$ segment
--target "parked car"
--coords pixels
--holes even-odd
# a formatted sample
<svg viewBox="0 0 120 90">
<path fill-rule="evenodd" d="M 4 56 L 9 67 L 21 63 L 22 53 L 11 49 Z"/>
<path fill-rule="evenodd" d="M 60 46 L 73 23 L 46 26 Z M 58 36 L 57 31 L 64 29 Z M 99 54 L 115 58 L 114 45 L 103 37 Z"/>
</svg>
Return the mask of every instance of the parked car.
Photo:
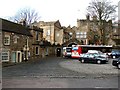
<svg viewBox="0 0 120 90">
<path fill-rule="evenodd" d="M 88 50 L 87 54 L 88 53 L 91 53 L 100 55 L 102 57 L 108 58 L 108 55 L 107 54 L 102 52 L 98 50 Z"/>
<path fill-rule="evenodd" d="M 112 64 L 114 66 L 118 67 L 119 70 L 120 68 L 120 57 L 116 59 L 113 59 Z"/>
<path fill-rule="evenodd" d="M 108 58 L 103 57 L 98 54 L 94 53 L 87 53 L 82 55 L 81 55 L 79 59 L 80 62 L 83 63 L 88 62 L 95 63 L 99 64 L 108 62 Z"/>
<path fill-rule="evenodd" d="M 112 50 L 111 55 L 112 58 L 119 58 L 120 56 L 120 50 Z"/>
</svg>

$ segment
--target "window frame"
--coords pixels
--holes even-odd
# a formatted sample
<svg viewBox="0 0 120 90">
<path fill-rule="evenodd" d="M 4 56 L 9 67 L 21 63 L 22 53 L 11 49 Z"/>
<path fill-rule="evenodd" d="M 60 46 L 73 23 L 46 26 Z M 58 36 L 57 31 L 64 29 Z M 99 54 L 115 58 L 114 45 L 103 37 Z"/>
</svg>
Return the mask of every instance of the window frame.
<svg viewBox="0 0 120 90">
<path fill-rule="evenodd" d="M 10 45 L 10 35 L 5 35 L 4 38 L 4 45 Z M 8 38 L 7 40 L 5 39 Z M 6 41 L 5 42 L 5 40 L 6 40 Z"/>
<path fill-rule="evenodd" d="M 39 55 L 39 47 L 36 46 L 35 49 L 35 55 Z"/>
<path fill-rule="evenodd" d="M 2 52 L 1 55 L 2 59 L 1 57 L 2 61 L 3 62 L 9 61 L 9 51 L 4 51 L 6 52 Z M 3 57 L 7 57 L 7 59 L 5 60 L 3 60 Z M 7 55 L 3 55 L 3 53 L 7 53 Z"/>
<path fill-rule="evenodd" d="M 39 33 L 40 32 L 36 31 L 36 41 L 39 41 Z"/>
<path fill-rule="evenodd" d="M 46 36 L 50 36 L 51 35 L 51 31 L 49 29 L 48 31 L 47 29 Z"/>
</svg>

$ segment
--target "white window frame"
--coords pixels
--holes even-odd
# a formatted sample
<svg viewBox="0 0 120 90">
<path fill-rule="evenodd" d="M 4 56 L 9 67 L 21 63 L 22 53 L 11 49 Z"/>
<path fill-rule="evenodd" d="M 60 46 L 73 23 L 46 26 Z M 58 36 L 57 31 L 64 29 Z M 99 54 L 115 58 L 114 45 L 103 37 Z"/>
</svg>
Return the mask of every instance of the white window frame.
<svg viewBox="0 0 120 90">
<path fill-rule="evenodd" d="M 7 61 L 8 63 L 9 59 L 9 51 L 5 51 L 7 52 L 2 52 L 2 62 L 6 62 Z M 7 59 L 5 60 L 3 60 L 3 57 L 7 57 Z M 6 55 L 4 54 L 7 53 Z"/>
<path fill-rule="evenodd" d="M 39 47 L 35 47 L 35 55 L 39 55 L 39 51 Z M 36 53 L 37 51 L 38 53 Z M 38 49 L 37 50 L 37 48 L 38 48 Z"/>
<path fill-rule="evenodd" d="M 78 32 L 76 32 L 76 38 L 80 38 L 80 33 Z"/>
<path fill-rule="evenodd" d="M 76 38 L 80 38 L 79 35 L 76 35 Z"/>
<path fill-rule="evenodd" d="M 87 36 L 88 35 L 84 34 L 84 38 L 87 38 Z"/>
<path fill-rule="evenodd" d="M 61 34 L 57 33 L 57 37 L 61 36 L 59 35 Z"/>
<path fill-rule="evenodd" d="M 10 45 L 10 35 L 5 35 L 4 40 L 4 45 Z M 8 38 L 7 40 L 9 41 L 7 43 L 5 40 L 5 38 Z"/>
<path fill-rule="evenodd" d="M 72 31 L 71 33 L 70 31 L 69 35 L 73 35 Z"/>
<path fill-rule="evenodd" d="M 50 30 L 47 30 L 47 31 L 46 35 L 49 36 L 50 36 L 51 32 L 50 34 Z"/>
<path fill-rule="evenodd" d="M 86 33 L 88 32 L 84 32 L 84 35 L 88 34 Z"/>
</svg>

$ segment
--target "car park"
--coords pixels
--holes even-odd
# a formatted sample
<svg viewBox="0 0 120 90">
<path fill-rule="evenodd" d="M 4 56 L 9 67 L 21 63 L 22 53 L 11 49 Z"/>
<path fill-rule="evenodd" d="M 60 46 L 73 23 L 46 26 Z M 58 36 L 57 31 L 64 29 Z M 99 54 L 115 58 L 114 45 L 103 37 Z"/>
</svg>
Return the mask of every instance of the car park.
<svg viewBox="0 0 120 90">
<path fill-rule="evenodd" d="M 83 63 L 87 62 L 92 63 L 98 63 L 96 64 L 107 63 L 108 62 L 108 58 L 106 58 L 100 55 L 101 54 L 93 53 L 88 53 L 81 55 L 79 59 L 80 62 Z"/>
<path fill-rule="evenodd" d="M 116 68 L 120 69 L 120 56 L 119 58 L 113 59 L 112 64 L 112 65 L 118 67 Z"/>
</svg>

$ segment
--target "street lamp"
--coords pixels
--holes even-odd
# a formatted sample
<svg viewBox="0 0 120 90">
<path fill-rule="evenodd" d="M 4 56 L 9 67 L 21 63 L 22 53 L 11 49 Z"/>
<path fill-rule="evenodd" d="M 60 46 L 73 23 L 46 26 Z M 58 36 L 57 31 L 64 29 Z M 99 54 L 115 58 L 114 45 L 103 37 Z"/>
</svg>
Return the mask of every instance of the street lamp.
<svg viewBox="0 0 120 90">
<path fill-rule="evenodd" d="M 24 60 L 27 61 L 28 59 L 28 53 L 29 49 L 28 44 L 28 39 L 26 39 L 26 46 L 25 44 L 23 48 L 24 54 Z"/>
</svg>

